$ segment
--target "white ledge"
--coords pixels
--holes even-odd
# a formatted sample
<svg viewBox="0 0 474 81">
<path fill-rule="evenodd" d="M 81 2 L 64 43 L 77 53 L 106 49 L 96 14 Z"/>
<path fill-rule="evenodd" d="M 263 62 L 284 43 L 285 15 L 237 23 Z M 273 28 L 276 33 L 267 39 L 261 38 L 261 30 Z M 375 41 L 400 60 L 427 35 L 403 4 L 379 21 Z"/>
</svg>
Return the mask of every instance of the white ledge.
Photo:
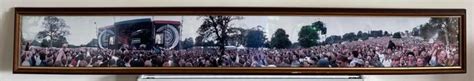
<svg viewBox="0 0 474 81">
<path fill-rule="evenodd" d="M 359 75 L 142 75 L 138 78 L 141 79 L 361 79 L 363 78 Z"/>
</svg>

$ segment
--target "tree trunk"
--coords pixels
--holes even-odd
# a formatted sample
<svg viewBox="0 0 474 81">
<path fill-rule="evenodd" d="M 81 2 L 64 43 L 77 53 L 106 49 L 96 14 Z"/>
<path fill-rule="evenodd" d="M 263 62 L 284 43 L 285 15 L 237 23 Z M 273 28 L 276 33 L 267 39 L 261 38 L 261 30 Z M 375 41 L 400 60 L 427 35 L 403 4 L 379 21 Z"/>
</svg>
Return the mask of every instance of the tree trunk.
<svg viewBox="0 0 474 81">
<path fill-rule="evenodd" d="M 227 35 L 224 33 L 220 35 L 222 35 L 222 36 L 220 40 L 219 39 L 220 43 L 219 47 L 220 49 L 219 48 L 220 51 L 220 55 L 219 53 L 220 56 L 224 55 L 225 51 L 225 47 L 227 42 L 226 38 L 227 40 Z"/>
<path fill-rule="evenodd" d="M 443 31 L 445 32 L 444 36 L 445 34 L 445 43 L 446 41 L 445 48 L 448 49 L 449 49 L 450 44 L 449 39 L 449 32 L 447 31 L 447 27 L 445 24 Z"/>
</svg>

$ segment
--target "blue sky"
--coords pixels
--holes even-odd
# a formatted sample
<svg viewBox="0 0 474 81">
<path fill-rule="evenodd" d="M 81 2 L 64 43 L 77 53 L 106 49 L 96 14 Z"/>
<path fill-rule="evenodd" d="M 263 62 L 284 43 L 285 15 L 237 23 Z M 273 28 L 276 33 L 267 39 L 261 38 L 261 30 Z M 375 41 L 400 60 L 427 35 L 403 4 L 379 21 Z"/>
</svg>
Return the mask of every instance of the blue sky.
<svg viewBox="0 0 474 81">
<path fill-rule="evenodd" d="M 341 35 L 348 32 L 366 31 L 375 30 L 385 30 L 391 33 L 401 31 L 410 30 L 415 27 L 425 23 L 431 18 L 429 17 L 412 17 L 390 16 L 372 16 L 374 17 L 366 16 L 244 16 L 243 15 L 244 19 L 235 21 L 232 22 L 232 26 L 237 27 L 250 28 L 255 27 L 259 25 L 263 27 L 266 33 L 268 39 L 271 38 L 272 34 L 279 28 L 285 29 L 288 35 L 289 33 L 289 37 L 292 42 L 297 42 L 297 35 L 302 26 L 311 24 L 311 23 L 319 20 L 325 23 L 325 24 L 328 29 L 327 36 L 334 35 Z M 190 37 L 197 37 L 196 31 L 202 22 L 199 16 L 57 16 L 63 18 L 66 22 L 71 28 L 71 34 L 67 38 L 69 43 L 74 45 L 78 45 L 88 43 L 91 39 L 96 38 L 96 28 L 105 27 L 103 26 L 111 25 L 115 22 L 126 20 L 142 18 L 151 18 L 154 20 L 168 20 L 183 21 L 183 26 L 182 39 Z M 41 26 L 43 16 L 22 16 L 22 27 L 23 37 L 27 40 L 32 40 L 38 31 L 43 30 Z"/>
</svg>

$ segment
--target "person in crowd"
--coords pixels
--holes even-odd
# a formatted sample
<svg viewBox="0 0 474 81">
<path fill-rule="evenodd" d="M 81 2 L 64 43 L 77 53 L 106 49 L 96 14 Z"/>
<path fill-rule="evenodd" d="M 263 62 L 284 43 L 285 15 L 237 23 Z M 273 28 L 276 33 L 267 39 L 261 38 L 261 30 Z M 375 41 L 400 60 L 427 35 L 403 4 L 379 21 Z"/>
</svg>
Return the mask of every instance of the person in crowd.
<svg viewBox="0 0 474 81">
<path fill-rule="evenodd" d="M 161 48 L 155 49 L 145 49 L 147 45 L 141 45 L 137 48 L 124 44 L 118 49 L 99 48 L 89 47 L 69 48 L 66 43 L 61 48 L 51 47 L 39 47 L 33 46 L 27 43 L 23 48 L 20 54 L 20 59 L 21 66 L 32 66 L 67 67 L 414 67 L 437 66 L 459 66 L 459 51 L 456 44 L 447 45 L 439 41 L 431 43 L 422 40 L 405 38 L 397 39 L 389 37 L 379 37 L 361 41 L 355 41 L 344 43 L 338 43 L 327 45 L 322 45 L 306 48 L 269 49 L 254 48 L 236 49 L 228 49 L 222 54 L 215 48 L 203 48 L 175 49 L 165 50 Z"/>
</svg>

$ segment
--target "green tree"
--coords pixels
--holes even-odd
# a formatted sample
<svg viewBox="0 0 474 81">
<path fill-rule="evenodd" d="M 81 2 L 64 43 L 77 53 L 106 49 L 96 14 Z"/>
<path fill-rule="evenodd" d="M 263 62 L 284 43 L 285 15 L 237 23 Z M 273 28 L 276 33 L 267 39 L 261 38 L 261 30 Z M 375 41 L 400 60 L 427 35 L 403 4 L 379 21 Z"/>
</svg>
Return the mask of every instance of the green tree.
<svg viewBox="0 0 474 81">
<path fill-rule="evenodd" d="M 426 40 L 430 39 L 432 37 L 438 33 L 438 31 L 435 27 L 428 23 L 426 23 L 420 26 L 420 37 L 421 37 Z"/>
<path fill-rule="evenodd" d="M 182 43 L 180 43 L 182 47 L 182 49 L 186 49 L 191 48 L 195 45 L 194 44 L 193 38 L 189 37 L 190 38 L 185 38 L 185 40 L 183 41 L 179 41 Z"/>
<path fill-rule="evenodd" d="M 401 32 L 397 32 L 393 34 L 392 38 L 401 38 Z"/>
<path fill-rule="evenodd" d="M 264 46 L 265 40 L 266 42 L 265 34 L 263 33 L 266 33 L 258 28 L 258 27 L 262 27 L 261 26 L 257 26 L 257 28 L 253 28 L 248 30 L 247 29 L 247 34 L 245 38 L 246 40 L 246 45 L 244 46 L 249 47 L 256 48 Z"/>
<path fill-rule="evenodd" d="M 204 43 L 204 39 L 202 35 L 198 35 L 195 39 L 195 44 L 193 45 L 198 46 L 203 46 L 205 42 Z"/>
<path fill-rule="evenodd" d="M 42 28 L 43 26 L 44 30 L 38 32 L 36 36 L 36 40 L 38 40 L 42 42 L 42 45 L 40 46 L 49 47 L 60 47 L 64 44 L 66 44 L 68 43 L 66 37 L 68 35 L 70 35 L 69 26 L 66 24 L 64 19 L 56 17 L 57 16 L 47 16 L 43 18 Z"/>
<path fill-rule="evenodd" d="M 356 40 L 360 39 L 363 40 L 367 40 L 369 38 L 369 34 L 365 32 L 359 31 L 357 34 L 358 39 L 357 37 Z"/>
<path fill-rule="evenodd" d="M 342 38 L 344 41 L 356 41 L 357 39 L 357 35 L 353 32 L 349 32 L 351 33 L 345 33 Z"/>
<path fill-rule="evenodd" d="M 322 21 L 319 21 L 315 22 L 310 25 L 303 26 L 299 32 L 298 35 L 299 36 L 298 41 L 301 46 L 306 48 L 309 47 L 316 46 L 318 43 L 319 38 L 320 40 L 320 34 L 326 34 L 326 28 L 323 22 Z"/>
<path fill-rule="evenodd" d="M 416 27 L 412 29 L 413 36 L 420 36 L 420 29 L 417 27 Z M 420 25 L 419 27 L 421 27 Z"/>
<path fill-rule="evenodd" d="M 389 36 L 391 35 L 387 32 L 389 31 L 384 31 L 384 36 Z"/>
<path fill-rule="evenodd" d="M 384 34 L 385 33 L 381 30 L 373 30 L 371 31 L 370 32 L 370 37 L 382 37 Z"/>
<path fill-rule="evenodd" d="M 325 43 L 329 44 L 338 43 L 342 42 L 343 41 L 341 36 L 333 35 L 328 37 L 327 37 L 325 41 Z"/>
<path fill-rule="evenodd" d="M 271 44 L 269 43 L 272 41 L 267 41 L 269 40 L 265 41 L 263 47 L 268 48 L 272 48 Z"/>
<path fill-rule="evenodd" d="M 209 15 L 211 16 L 206 16 L 202 17 L 203 21 L 203 22 L 197 31 L 197 33 L 203 36 L 203 40 L 207 40 L 208 39 L 217 41 L 217 44 L 219 48 L 220 52 L 220 54 L 218 55 L 224 54 L 225 50 L 226 43 L 228 43 L 227 40 L 232 33 L 233 32 L 239 30 L 233 30 L 236 29 L 231 27 L 231 22 L 235 20 L 239 20 L 244 18 L 240 16 L 231 16 L 213 15 Z"/>
<path fill-rule="evenodd" d="M 288 38 L 289 36 L 290 35 L 286 34 L 285 30 L 284 30 L 280 28 L 276 30 L 276 31 L 273 35 L 270 42 L 270 46 L 273 48 L 278 48 L 278 49 L 282 48 L 286 48 L 290 47 L 292 43 L 291 42 Z"/>
<path fill-rule="evenodd" d="M 241 28 L 237 28 L 234 27 L 230 28 L 228 32 L 225 32 L 229 34 L 228 38 L 226 39 L 227 41 L 226 45 L 231 45 L 236 46 L 241 45 L 245 45 L 246 41 L 245 43 L 246 38 L 247 37 L 245 37 L 248 31 L 248 30 Z"/>
<path fill-rule="evenodd" d="M 459 18 L 453 17 L 449 17 L 451 18 L 431 18 L 429 22 L 433 27 L 438 29 L 438 30 L 439 37 L 436 39 L 444 42 L 448 45 L 451 43 L 455 43 L 458 42 L 458 38 L 459 30 L 458 31 L 459 25 Z"/>
<path fill-rule="evenodd" d="M 458 39 L 459 30 L 458 30 L 460 25 L 459 24 L 459 18 L 455 17 L 451 17 L 445 18 L 437 17 L 435 18 L 431 18 L 429 21 L 429 22 L 419 26 L 419 36 L 425 39 L 425 40 L 434 39 L 442 41 L 448 44 L 450 43 L 454 43 L 459 42 Z M 437 35 L 439 36 L 436 38 L 432 38 Z"/>
</svg>

